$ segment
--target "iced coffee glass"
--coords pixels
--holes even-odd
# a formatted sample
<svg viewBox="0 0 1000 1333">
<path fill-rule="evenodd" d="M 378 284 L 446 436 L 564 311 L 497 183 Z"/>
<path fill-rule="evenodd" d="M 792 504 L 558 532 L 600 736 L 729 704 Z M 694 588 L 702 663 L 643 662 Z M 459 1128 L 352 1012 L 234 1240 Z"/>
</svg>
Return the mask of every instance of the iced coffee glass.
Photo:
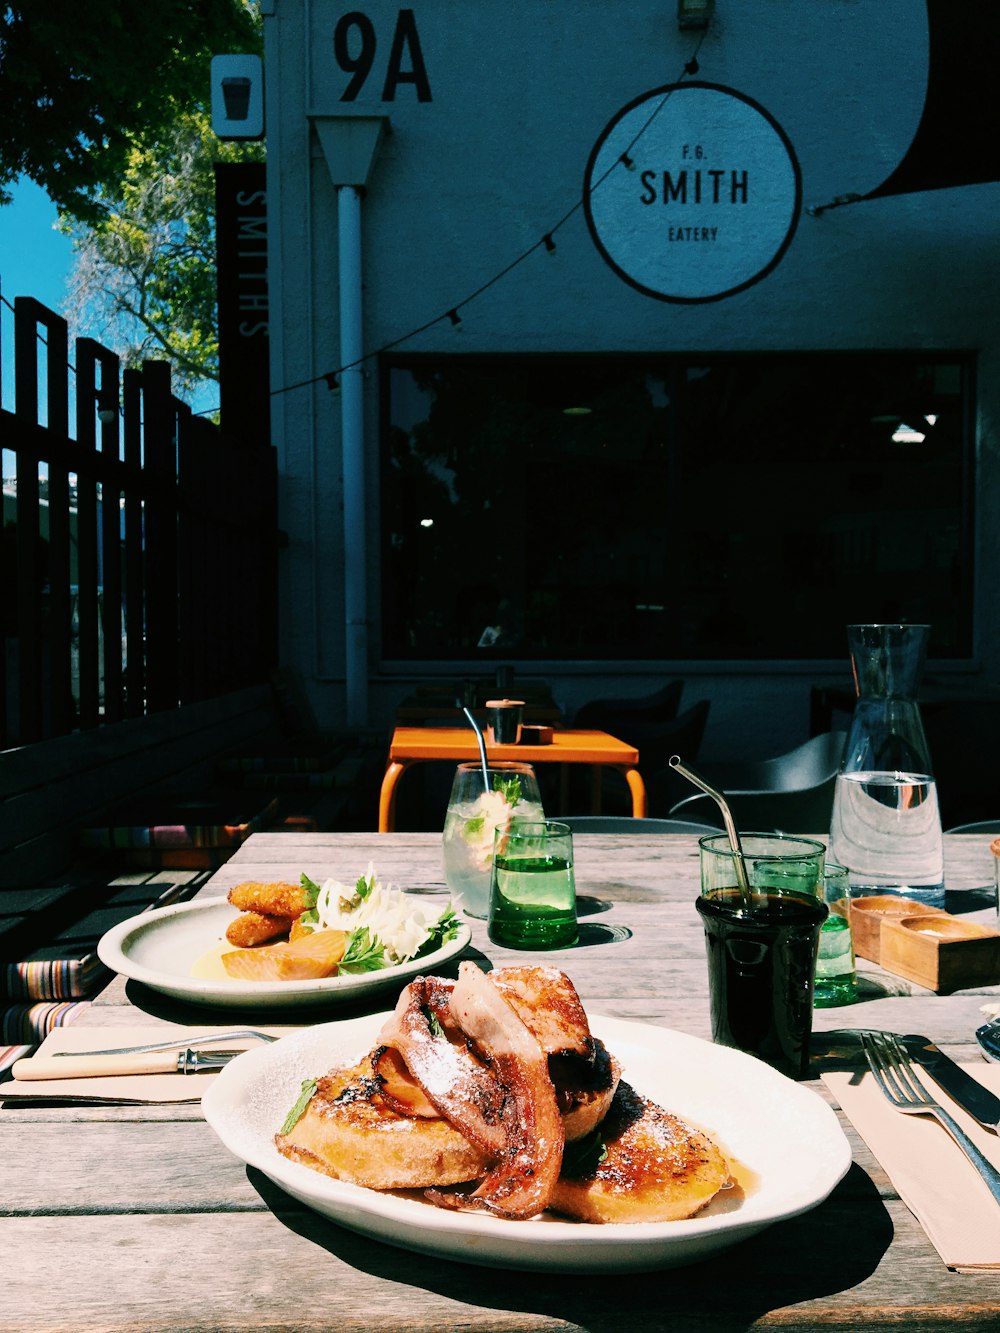
<svg viewBox="0 0 1000 1333">
<path fill-rule="evenodd" d="M 700 838 L 701 894 L 696 904 L 704 926 L 709 975 L 709 992 L 713 1041 L 754 1054 L 793 1079 L 806 1077 L 812 1019 L 814 974 L 821 926 L 829 911 L 823 898 L 825 848 L 818 841 L 775 834 L 749 833 L 741 838 L 748 891 L 743 890 L 734 852 L 725 834 Z"/>
</svg>

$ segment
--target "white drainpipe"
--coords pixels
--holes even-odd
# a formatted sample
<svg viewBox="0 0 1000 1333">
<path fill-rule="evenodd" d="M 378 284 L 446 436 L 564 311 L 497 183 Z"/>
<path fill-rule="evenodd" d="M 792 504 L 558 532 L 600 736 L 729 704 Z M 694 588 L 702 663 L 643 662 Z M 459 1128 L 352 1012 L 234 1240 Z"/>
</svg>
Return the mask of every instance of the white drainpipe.
<svg viewBox="0 0 1000 1333">
<path fill-rule="evenodd" d="M 344 531 L 346 723 L 351 727 L 365 727 L 368 723 L 368 653 L 367 556 L 364 407 L 362 265 L 362 198 L 379 146 L 390 125 L 387 116 L 343 113 L 310 115 L 337 194 L 340 310 L 339 340 Z"/>
<path fill-rule="evenodd" d="M 364 427 L 364 380 L 361 362 L 363 355 L 361 190 L 354 185 L 342 185 L 337 188 L 338 208 L 340 320 L 340 362 L 344 368 L 340 376 L 342 433 L 344 538 L 346 714 L 347 726 L 367 726 L 368 717 L 368 640 L 365 434 Z"/>
</svg>

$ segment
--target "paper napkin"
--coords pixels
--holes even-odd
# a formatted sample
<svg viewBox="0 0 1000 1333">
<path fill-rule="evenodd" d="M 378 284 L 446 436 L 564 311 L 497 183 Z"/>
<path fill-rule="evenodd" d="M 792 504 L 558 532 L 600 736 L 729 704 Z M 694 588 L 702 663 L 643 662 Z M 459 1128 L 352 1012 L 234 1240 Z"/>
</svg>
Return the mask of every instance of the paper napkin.
<svg viewBox="0 0 1000 1333">
<path fill-rule="evenodd" d="M 945 1129 L 933 1117 L 895 1111 L 881 1092 L 868 1070 L 827 1072 L 821 1077 L 853 1125 L 887 1173 L 902 1200 L 919 1221 L 946 1266 L 962 1272 L 1000 1271 L 1000 1208 L 980 1176 Z M 943 1106 L 990 1162 L 1000 1171 L 1000 1135 L 984 1128 L 942 1093 Z M 982 1062 L 963 1066 L 971 1076 L 1000 1096 L 1000 1066 Z M 938 1086 L 922 1071 L 919 1076 L 934 1096 Z"/>
<path fill-rule="evenodd" d="M 198 1103 L 219 1071 L 207 1071 L 194 1074 L 150 1074 L 29 1081 L 9 1080 L 0 1084 L 0 1100 L 10 1105 L 30 1102 L 69 1103 L 80 1105 L 106 1105 Z M 211 1033 L 233 1032 L 234 1027 L 207 1024 L 183 1028 L 146 1026 L 77 1028 L 72 1026 L 53 1029 L 38 1048 L 37 1055 L 51 1055 L 60 1052 L 84 1053 L 90 1051 L 121 1048 L 169 1040 L 188 1042 Z M 260 1045 L 258 1040 L 244 1038 L 237 1040 L 224 1040 L 208 1044 L 199 1041 L 199 1049 L 250 1049 Z M 298 1029 L 290 1027 L 260 1027 L 261 1031 L 278 1037 Z"/>
</svg>

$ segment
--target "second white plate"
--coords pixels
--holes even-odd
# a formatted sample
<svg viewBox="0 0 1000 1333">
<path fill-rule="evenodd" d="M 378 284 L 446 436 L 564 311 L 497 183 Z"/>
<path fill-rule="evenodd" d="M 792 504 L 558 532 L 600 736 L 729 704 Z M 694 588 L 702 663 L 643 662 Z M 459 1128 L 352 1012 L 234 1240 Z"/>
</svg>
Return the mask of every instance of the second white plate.
<svg viewBox="0 0 1000 1333">
<path fill-rule="evenodd" d="M 98 955 L 107 967 L 169 996 L 194 1004 L 246 1008 L 294 1007 L 356 998 L 386 989 L 396 992 L 415 974 L 433 971 L 464 951 L 472 934 L 467 923 L 461 921 L 457 937 L 435 952 L 409 962 L 371 972 L 300 981 L 247 982 L 234 980 L 203 980 L 191 976 L 195 962 L 224 938 L 225 928 L 239 913 L 225 898 L 210 898 L 143 913 L 118 925 L 104 935 L 98 945 Z"/>
</svg>

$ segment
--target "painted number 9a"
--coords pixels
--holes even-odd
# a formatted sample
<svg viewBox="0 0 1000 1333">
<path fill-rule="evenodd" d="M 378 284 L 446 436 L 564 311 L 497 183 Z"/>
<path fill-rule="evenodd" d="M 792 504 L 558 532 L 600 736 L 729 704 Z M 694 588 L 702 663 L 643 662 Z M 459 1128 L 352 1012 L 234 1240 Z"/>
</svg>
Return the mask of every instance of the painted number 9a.
<svg viewBox="0 0 1000 1333">
<path fill-rule="evenodd" d="M 334 57 L 339 68 L 351 76 L 339 100 L 347 102 L 357 100 L 375 66 L 378 44 L 375 25 L 369 16 L 359 11 L 353 11 L 343 15 L 336 24 L 333 35 Z M 381 94 L 381 101 L 395 101 L 397 88 L 402 84 L 413 85 L 419 102 L 431 102 L 432 95 L 413 10 L 403 8 L 398 14 L 387 59 Z"/>
</svg>

